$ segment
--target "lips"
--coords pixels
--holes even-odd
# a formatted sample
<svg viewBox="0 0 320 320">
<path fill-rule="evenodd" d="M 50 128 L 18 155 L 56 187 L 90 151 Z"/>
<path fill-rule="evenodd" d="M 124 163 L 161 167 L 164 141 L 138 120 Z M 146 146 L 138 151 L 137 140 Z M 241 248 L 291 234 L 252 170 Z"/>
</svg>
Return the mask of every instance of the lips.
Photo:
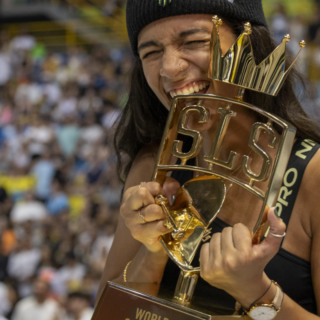
<svg viewBox="0 0 320 320">
<path fill-rule="evenodd" d="M 208 81 L 196 81 L 177 89 L 173 90 L 172 89 L 169 93 L 172 98 L 173 98 L 177 95 L 188 95 L 196 93 L 206 93 L 207 90 L 210 85 L 210 82 Z"/>
</svg>

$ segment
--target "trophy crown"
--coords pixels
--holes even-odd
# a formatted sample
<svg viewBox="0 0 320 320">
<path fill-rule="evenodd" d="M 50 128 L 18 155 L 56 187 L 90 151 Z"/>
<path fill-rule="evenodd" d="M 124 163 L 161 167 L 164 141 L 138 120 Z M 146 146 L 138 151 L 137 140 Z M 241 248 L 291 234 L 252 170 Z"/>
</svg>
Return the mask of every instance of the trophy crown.
<svg viewBox="0 0 320 320">
<path fill-rule="evenodd" d="M 298 57 L 301 51 L 305 47 L 306 43 L 303 39 L 299 44 L 301 49 L 290 67 L 285 71 L 286 60 L 285 56 L 286 50 L 286 45 L 291 39 L 289 34 L 285 35 L 280 45 L 264 60 L 257 66 L 255 62 L 250 36 L 252 32 L 251 24 L 248 22 L 244 24 L 244 31 L 230 48 L 224 56 L 222 56 L 219 35 L 219 28 L 223 22 L 218 16 L 214 16 L 212 20 L 214 24 L 212 39 L 212 46 L 211 50 L 212 58 L 209 71 L 209 77 L 214 80 L 217 80 L 235 85 L 244 88 L 276 96 L 281 88 L 288 74 Z"/>
</svg>

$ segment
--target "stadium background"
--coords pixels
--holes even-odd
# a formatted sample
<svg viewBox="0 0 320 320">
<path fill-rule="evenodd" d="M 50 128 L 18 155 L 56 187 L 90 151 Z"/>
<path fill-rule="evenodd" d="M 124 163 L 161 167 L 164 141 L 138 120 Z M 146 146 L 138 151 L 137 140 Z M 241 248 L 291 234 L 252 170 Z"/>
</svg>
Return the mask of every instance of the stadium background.
<svg viewBox="0 0 320 320">
<path fill-rule="evenodd" d="M 0 5 L 0 319 L 27 320 L 90 320 L 94 299 L 106 257 L 111 246 L 119 212 L 121 185 L 116 174 L 116 160 L 112 145 L 113 126 L 127 99 L 127 76 L 132 66 L 133 58 L 129 49 L 125 26 L 125 0 L 1 0 Z M 288 48 L 295 54 L 299 51 L 299 40 L 305 39 L 308 44 L 298 61 L 299 70 L 310 79 L 310 96 L 302 98 L 305 109 L 312 117 L 320 117 L 320 10 L 317 1 L 282 0 L 263 0 L 270 27 L 276 41 L 280 42 L 284 34 L 290 33 L 292 38 Z M 31 308 L 33 313 L 23 311 Z"/>
</svg>

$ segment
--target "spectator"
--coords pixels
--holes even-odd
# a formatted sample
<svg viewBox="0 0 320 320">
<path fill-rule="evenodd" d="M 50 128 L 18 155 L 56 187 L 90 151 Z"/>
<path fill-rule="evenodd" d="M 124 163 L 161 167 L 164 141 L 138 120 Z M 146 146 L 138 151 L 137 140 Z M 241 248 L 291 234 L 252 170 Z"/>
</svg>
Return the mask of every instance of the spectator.
<svg viewBox="0 0 320 320">
<path fill-rule="evenodd" d="M 79 139 L 80 134 L 80 130 L 75 118 L 75 117 L 70 116 L 66 116 L 61 120 L 61 124 L 57 129 L 57 135 L 59 146 L 61 150 L 63 155 L 68 158 L 74 155 L 76 151 L 77 146 Z"/>
<path fill-rule="evenodd" d="M 33 295 L 29 297 L 22 299 L 17 305 L 14 313 L 11 320 L 48 320 L 57 319 L 60 315 L 61 311 L 58 303 L 50 298 L 48 297 L 50 292 L 50 287 L 48 283 L 42 280 L 36 279 L 33 284 Z"/>
<path fill-rule="evenodd" d="M 52 183 L 51 189 L 51 193 L 48 200 L 47 204 L 47 208 L 50 214 L 50 215 L 55 216 L 60 214 L 63 212 L 68 211 L 69 207 L 69 204 L 68 199 L 66 195 L 63 191 L 63 187 L 61 182 L 58 181 L 58 179 L 54 179 Z"/>
<path fill-rule="evenodd" d="M 39 160 L 37 160 L 31 170 L 31 174 L 35 176 L 37 180 L 36 188 L 35 189 L 35 193 L 37 197 L 40 201 L 47 201 L 50 195 L 51 189 L 51 185 L 54 175 L 55 171 L 55 167 L 50 150 L 44 150 L 42 155 L 41 155 Z"/>
<path fill-rule="evenodd" d="M 88 112 L 93 113 L 97 113 L 101 111 L 103 104 L 102 99 L 98 96 L 96 94 L 95 90 L 92 88 L 87 88 L 86 91 L 85 96 L 80 99 L 78 106 L 78 111 L 79 111 L 81 115 L 85 116 Z"/>
<path fill-rule="evenodd" d="M 65 320 L 90 320 L 93 314 L 93 310 L 90 306 L 91 302 L 91 299 L 89 295 L 81 292 L 74 292 L 69 294 L 67 302 L 67 315 L 62 319 Z"/>
<path fill-rule="evenodd" d="M 10 254 L 7 269 L 8 274 L 19 282 L 18 288 L 20 296 L 24 297 L 30 294 L 31 290 L 31 279 L 36 273 L 37 266 L 40 260 L 40 252 L 37 248 L 33 247 L 31 241 L 30 237 L 19 239 L 19 241 L 16 250 Z"/>
<path fill-rule="evenodd" d="M 278 4 L 275 12 L 272 17 L 271 22 L 271 26 L 272 32 L 276 42 L 277 43 L 279 44 L 283 38 L 283 36 L 289 32 L 289 28 L 288 21 L 285 8 L 282 4 Z"/>
<path fill-rule="evenodd" d="M 46 208 L 45 208 L 44 204 L 39 201 L 36 200 L 32 192 L 27 192 L 24 196 L 23 200 L 19 202 L 16 202 L 12 209 L 10 216 L 13 223 L 20 223 L 25 222 L 31 220 L 43 220 L 46 218 L 47 214 Z"/>
<path fill-rule="evenodd" d="M 63 95 L 54 111 L 54 115 L 57 120 L 60 120 L 64 118 L 62 117 L 68 116 L 72 117 L 76 116 L 77 112 L 77 89 L 72 85 L 68 86 L 67 85 L 64 89 Z"/>
<path fill-rule="evenodd" d="M 99 143 L 102 139 L 104 134 L 103 130 L 100 125 L 96 122 L 95 116 L 92 112 L 86 116 L 85 121 L 85 125 L 81 130 L 80 137 L 81 147 L 79 151 L 82 158 L 87 158 L 90 154 L 94 153 L 94 150 L 98 142 Z"/>
<path fill-rule="evenodd" d="M 86 272 L 85 266 L 78 261 L 73 251 L 69 251 L 66 256 L 66 261 L 65 265 L 58 270 L 52 282 L 54 291 L 59 295 L 63 295 L 67 293 L 69 289 L 75 288 L 79 288 L 82 280 Z"/>
<path fill-rule="evenodd" d="M 13 51 L 14 50 L 24 50 L 28 51 L 32 49 L 34 46 L 36 42 L 35 43 L 35 38 L 31 35 L 29 33 L 26 27 L 22 27 L 20 30 L 19 35 L 12 39 L 10 45 Z"/>
</svg>

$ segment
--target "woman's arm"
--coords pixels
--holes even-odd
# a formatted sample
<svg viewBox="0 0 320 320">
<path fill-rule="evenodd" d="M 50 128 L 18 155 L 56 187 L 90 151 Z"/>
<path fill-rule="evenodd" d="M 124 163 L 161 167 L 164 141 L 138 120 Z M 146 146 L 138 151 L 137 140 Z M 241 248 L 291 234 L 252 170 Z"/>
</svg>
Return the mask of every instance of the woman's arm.
<svg viewBox="0 0 320 320">
<path fill-rule="evenodd" d="M 164 219 L 163 213 L 159 206 L 152 206 L 153 197 L 162 190 L 156 183 L 148 183 L 142 188 L 137 187 L 141 182 L 150 181 L 155 163 L 156 147 L 152 148 L 148 147 L 141 150 L 135 160 L 128 176 L 125 186 L 123 203 L 121 208 L 122 214 L 119 218 L 119 221 L 113 244 L 108 256 L 100 284 L 97 296 L 96 303 L 98 302 L 107 282 L 114 279 L 123 280 L 123 272 L 128 262 L 132 260 L 127 272 L 127 279 L 131 282 L 160 282 L 162 277 L 163 271 L 168 258 L 164 253 L 160 244 L 161 250 L 155 250 L 158 246 L 151 245 L 148 250 L 142 243 L 146 239 L 140 239 L 139 236 L 145 236 L 146 231 L 162 234 L 169 231 L 163 227 L 163 221 L 150 222 L 144 225 L 138 225 L 138 209 L 144 206 L 148 203 L 150 205 L 142 209 L 142 213 L 147 219 L 147 215 L 152 220 Z M 126 222 L 130 226 L 130 230 L 127 226 Z M 134 238 L 132 232 L 136 234 Z"/>
<path fill-rule="evenodd" d="M 304 309 L 289 297 L 286 295 L 280 312 L 275 320 L 285 320 L 289 319 L 294 320 L 320 320 L 320 310 L 320 203 L 319 199 L 320 191 L 320 169 L 319 165 L 320 161 L 320 149 L 312 159 L 307 166 L 299 192 L 299 203 L 294 207 L 300 210 L 299 215 L 301 215 L 301 219 L 305 219 L 309 220 L 311 233 L 310 236 L 312 242 L 310 256 L 311 254 L 310 262 L 311 260 L 312 278 L 314 291 L 317 304 L 318 315 L 312 314 Z"/>
</svg>

